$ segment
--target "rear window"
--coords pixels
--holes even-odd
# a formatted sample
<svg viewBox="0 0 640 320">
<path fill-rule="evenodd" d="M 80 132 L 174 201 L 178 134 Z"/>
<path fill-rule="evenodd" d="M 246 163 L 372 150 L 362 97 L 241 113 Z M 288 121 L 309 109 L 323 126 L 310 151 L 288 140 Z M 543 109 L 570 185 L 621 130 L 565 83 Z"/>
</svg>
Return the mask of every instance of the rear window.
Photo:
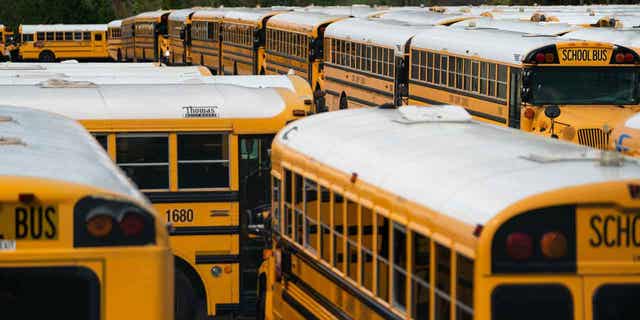
<svg viewBox="0 0 640 320">
<path fill-rule="evenodd" d="M 548 285 L 506 285 L 498 286 L 492 293 L 492 320 L 512 319 L 527 320 L 570 320 L 574 319 L 573 310 L 573 303 L 570 291 L 565 287 L 561 285 Z"/>
<path fill-rule="evenodd" d="M 594 320 L 640 319 L 640 306 L 638 303 L 638 297 L 640 297 L 640 284 L 625 284 L 613 285 L 611 284 L 600 287 L 596 292 L 593 298 Z"/>
</svg>

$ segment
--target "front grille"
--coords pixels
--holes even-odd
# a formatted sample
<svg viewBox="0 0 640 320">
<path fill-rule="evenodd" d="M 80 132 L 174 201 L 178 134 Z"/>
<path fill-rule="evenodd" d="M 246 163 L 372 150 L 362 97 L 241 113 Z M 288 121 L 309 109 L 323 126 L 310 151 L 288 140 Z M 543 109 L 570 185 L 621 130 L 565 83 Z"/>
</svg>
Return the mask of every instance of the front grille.
<svg viewBox="0 0 640 320">
<path fill-rule="evenodd" d="M 578 129 L 578 143 L 589 146 L 594 148 L 601 149 L 608 149 L 609 145 L 609 138 L 610 134 L 601 129 L 592 128 L 588 129 Z"/>
</svg>

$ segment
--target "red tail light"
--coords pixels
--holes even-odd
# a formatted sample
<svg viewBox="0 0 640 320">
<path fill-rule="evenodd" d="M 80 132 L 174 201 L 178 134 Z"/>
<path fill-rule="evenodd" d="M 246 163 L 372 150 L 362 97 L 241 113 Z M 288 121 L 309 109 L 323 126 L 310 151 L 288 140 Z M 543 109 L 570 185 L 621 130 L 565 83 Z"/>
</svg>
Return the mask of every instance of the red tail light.
<svg viewBox="0 0 640 320">
<path fill-rule="evenodd" d="M 530 120 L 534 118 L 535 114 L 535 111 L 531 108 L 526 108 L 524 114 L 525 118 L 530 119 Z"/>
<path fill-rule="evenodd" d="M 615 56 L 615 59 L 616 63 L 624 63 L 625 59 L 625 55 L 621 53 L 617 53 Z"/>
<path fill-rule="evenodd" d="M 144 229 L 145 223 L 143 217 L 136 213 L 127 213 L 121 221 L 120 226 L 123 234 L 128 237 L 137 236 L 141 234 Z"/>
<path fill-rule="evenodd" d="M 535 56 L 535 61 L 539 63 L 544 63 L 546 59 L 545 56 L 545 54 L 541 53 L 537 53 Z"/>
<path fill-rule="evenodd" d="M 634 56 L 630 53 L 626 53 L 624 56 L 624 62 L 627 63 L 632 63 L 634 60 Z"/>
<path fill-rule="evenodd" d="M 530 235 L 522 232 L 515 232 L 508 235 L 506 242 L 506 252 L 512 259 L 517 260 L 527 260 L 532 256 L 533 252 L 533 241 Z"/>
<path fill-rule="evenodd" d="M 553 63 L 555 58 L 554 54 L 552 53 L 546 53 L 545 56 L 545 62 L 548 63 Z"/>
</svg>

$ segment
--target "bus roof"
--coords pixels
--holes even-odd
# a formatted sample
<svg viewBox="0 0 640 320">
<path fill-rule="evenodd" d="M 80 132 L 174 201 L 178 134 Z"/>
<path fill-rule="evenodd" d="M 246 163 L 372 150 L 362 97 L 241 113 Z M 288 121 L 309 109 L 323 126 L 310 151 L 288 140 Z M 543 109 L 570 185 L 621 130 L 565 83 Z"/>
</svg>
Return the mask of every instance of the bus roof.
<svg viewBox="0 0 640 320">
<path fill-rule="evenodd" d="M 372 43 L 394 48 L 398 52 L 404 52 L 404 48 L 408 40 L 416 34 L 420 32 L 421 28 L 397 21 L 393 20 L 385 20 L 353 18 L 335 22 L 329 25 L 325 31 L 325 37 L 355 41 L 363 43 Z"/>
<path fill-rule="evenodd" d="M 279 14 L 271 18 L 267 22 L 267 26 L 271 28 L 284 29 L 295 31 L 295 29 L 303 29 L 300 31 L 311 32 L 322 25 L 335 21 L 348 18 L 350 16 L 342 15 L 332 15 L 320 12 L 298 12 L 295 11 L 291 12 L 287 12 Z"/>
<path fill-rule="evenodd" d="M 447 51 L 457 55 L 479 57 L 512 64 L 520 64 L 522 59 L 531 51 L 549 44 L 554 44 L 558 42 L 557 38 L 549 37 L 544 37 L 528 36 L 524 33 L 493 29 L 471 29 L 440 27 L 434 27 L 424 31 L 415 36 L 412 41 L 412 48 L 428 49 L 440 51 Z"/>
<path fill-rule="evenodd" d="M 168 20 L 173 21 L 184 22 L 188 21 L 186 20 L 196 11 L 193 9 L 181 9 L 179 10 L 175 10 L 170 13 L 168 17 Z"/>
<path fill-rule="evenodd" d="M 384 20 L 394 20 L 406 22 L 413 25 L 448 25 L 460 21 L 474 18 L 474 16 L 462 14 L 453 14 L 432 12 L 425 10 L 397 10 L 385 12 L 375 16 L 376 18 Z"/>
<path fill-rule="evenodd" d="M 275 15 L 282 11 L 275 11 L 270 8 L 253 8 L 247 9 L 243 8 L 239 8 L 239 10 L 231 10 L 226 13 L 224 18 L 225 22 L 237 22 L 247 24 L 252 24 L 257 25 L 261 24 L 263 19 L 267 17 Z"/>
<path fill-rule="evenodd" d="M 114 20 L 110 22 L 109 21 L 108 26 L 110 28 L 120 28 L 122 24 L 122 20 Z"/>
<path fill-rule="evenodd" d="M 380 10 L 367 5 L 352 5 L 350 6 L 310 6 L 299 8 L 294 8 L 294 11 L 305 12 L 318 12 L 327 14 L 332 15 L 340 15 L 358 17 L 363 18 L 367 17 L 372 14 L 380 12 Z"/>
<path fill-rule="evenodd" d="M 358 180 L 382 189 L 429 209 L 448 215 L 471 225 L 484 225 L 498 213 L 521 200 L 531 196 L 568 187 L 618 180 L 640 178 L 640 165 L 631 159 L 621 167 L 598 166 L 600 151 L 582 146 L 534 135 L 514 129 L 495 126 L 477 121 L 402 123 L 398 109 L 365 108 L 326 113 L 307 117 L 290 124 L 277 135 L 274 145 L 281 145 L 294 151 L 309 159 L 349 176 L 356 173 Z M 536 156 L 561 160 L 547 162 L 535 160 Z"/>
<path fill-rule="evenodd" d="M 143 12 L 135 16 L 134 17 L 135 21 L 156 21 L 160 20 L 163 16 L 168 14 L 172 12 L 169 10 L 155 10 L 157 11 L 153 11 Z"/>
<path fill-rule="evenodd" d="M 0 117 L 7 120 L 0 122 L 0 137 L 18 139 L 15 143 L 0 143 L 0 151 L 2 158 L 0 165 L 0 176 L 30 177 L 44 179 L 62 181 L 89 186 L 120 194 L 128 195 L 146 203 L 143 197 L 137 190 L 113 163 L 102 148 L 81 125 L 72 120 L 56 114 L 23 107 L 2 106 L 0 108 Z"/>
<path fill-rule="evenodd" d="M 520 32 L 533 35 L 548 35 L 552 36 L 565 34 L 577 29 L 578 27 L 564 23 L 533 22 L 524 20 L 508 19 L 500 20 L 488 18 L 478 18 L 475 19 L 458 22 L 451 25 L 451 27 L 474 28 L 490 28 L 502 30 Z"/>
<path fill-rule="evenodd" d="M 211 8 L 213 9 L 197 10 L 195 11 L 192 16 L 192 20 L 198 20 L 216 19 L 218 20 L 223 18 L 227 12 L 231 11 L 230 10 L 226 8 L 217 8 L 215 9 Z"/>
<path fill-rule="evenodd" d="M 222 84 L 143 84 L 101 85 L 89 84 L 85 86 L 54 87 L 32 86 L 0 86 L 0 94 L 3 104 L 12 105 L 27 105 L 33 108 L 58 113 L 76 120 L 126 120 L 203 118 L 228 119 L 249 118 L 253 119 L 275 117 L 285 110 L 286 104 L 278 88 L 251 88 Z M 201 109 L 207 109 L 205 116 L 198 116 Z"/>
<path fill-rule="evenodd" d="M 21 33 L 26 34 L 31 34 L 37 32 L 74 32 L 97 31 L 107 31 L 107 24 L 80 24 L 76 25 L 72 24 L 57 24 L 43 25 L 45 24 L 37 25 L 26 25 L 22 24 L 24 25 L 20 25 L 20 29 Z"/>
<path fill-rule="evenodd" d="M 607 42 L 630 47 L 636 49 L 640 49 L 640 31 L 632 29 L 602 28 L 584 28 L 586 29 L 577 30 L 562 36 L 563 39 L 577 39 L 591 41 Z"/>
</svg>

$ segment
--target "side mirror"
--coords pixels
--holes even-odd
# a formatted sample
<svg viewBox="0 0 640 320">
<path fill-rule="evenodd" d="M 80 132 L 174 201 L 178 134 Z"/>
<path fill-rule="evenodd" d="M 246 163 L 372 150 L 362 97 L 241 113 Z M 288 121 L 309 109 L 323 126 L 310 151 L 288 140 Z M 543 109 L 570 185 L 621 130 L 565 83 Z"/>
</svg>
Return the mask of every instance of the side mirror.
<svg viewBox="0 0 640 320">
<path fill-rule="evenodd" d="M 553 120 L 554 119 L 560 116 L 561 112 L 560 108 L 556 105 L 551 105 L 546 107 L 544 113 L 548 118 Z"/>
<path fill-rule="evenodd" d="M 526 87 L 522 87 L 521 90 L 521 101 L 524 102 L 530 102 L 531 98 L 531 92 L 530 88 Z"/>
</svg>

